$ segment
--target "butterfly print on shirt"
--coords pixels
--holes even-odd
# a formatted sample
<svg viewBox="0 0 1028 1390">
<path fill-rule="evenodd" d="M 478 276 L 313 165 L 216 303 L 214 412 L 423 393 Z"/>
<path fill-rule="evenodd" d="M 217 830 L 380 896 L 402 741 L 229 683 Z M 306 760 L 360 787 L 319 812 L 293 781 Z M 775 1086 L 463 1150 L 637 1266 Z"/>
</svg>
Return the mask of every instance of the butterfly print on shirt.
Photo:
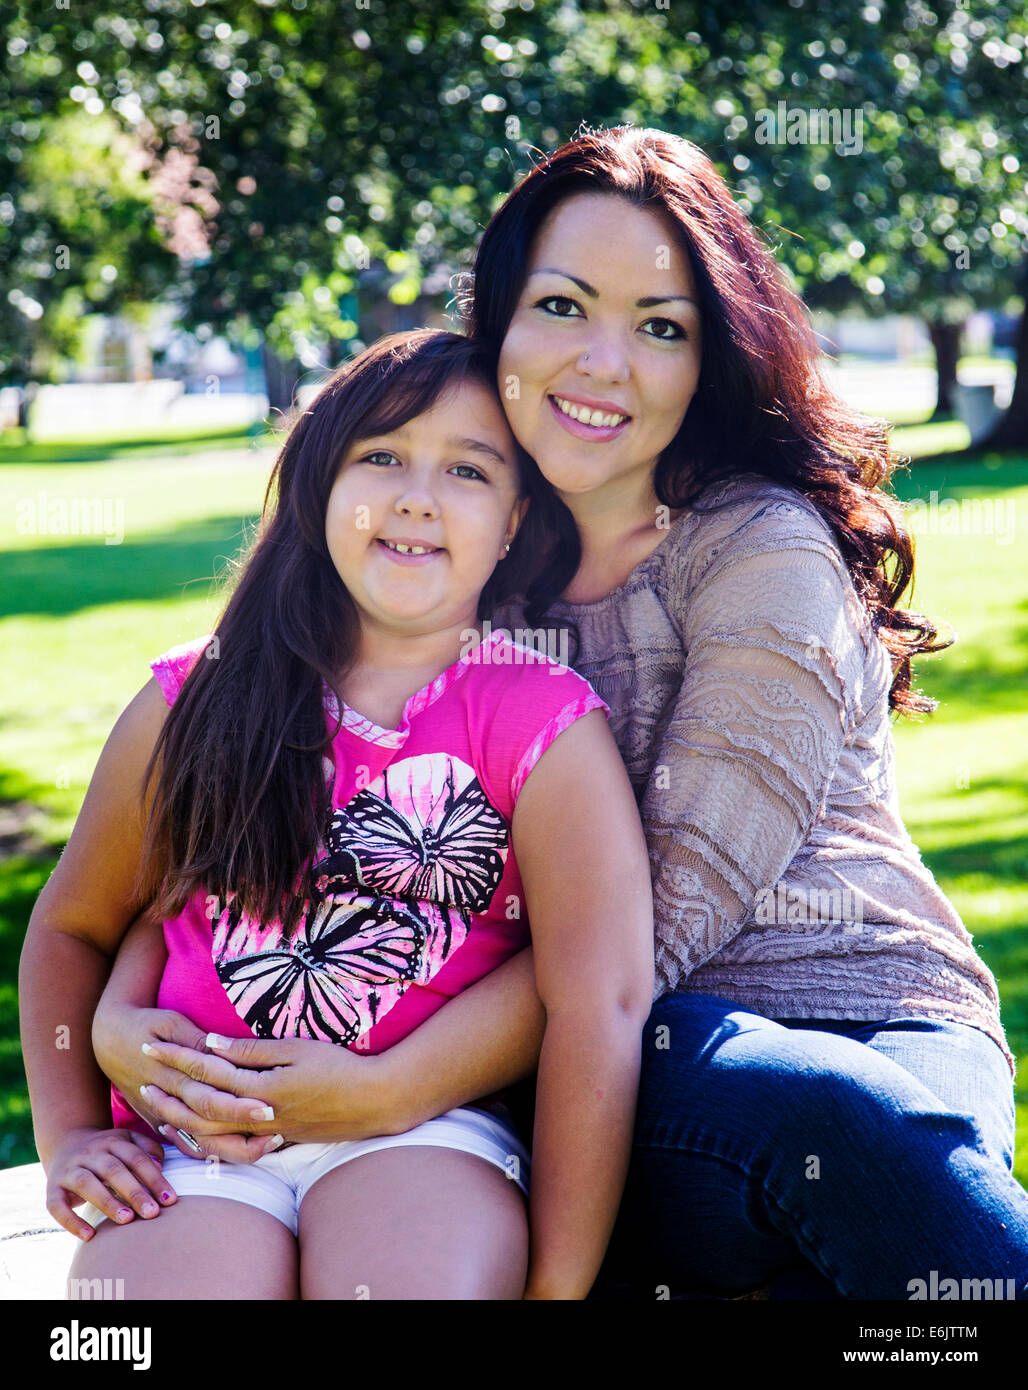
<svg viewBox="0 0 1028 1390">
<path fill-rule="evenodd" d="M 359 1038 L 399 1000 L 412 982 L 428 982 L 467 937 L 471 913 L 486 909 L 502 877 L 508 849 L 508 824 L 486 798 L 472 768 L 455 758 L 435 753 L 397 763 L 334 814 L 325 836 L 326 855 L 315 865 L 316 893 L 293 940 L 284 939 L 280 921 L 264 926 L 242 915 L 231 900 L 219 905 L 211 952 L 219 977 L 235 1009 L 259 1037 L 302 1036 L 347 1044 Z"/>
<path fill-rule="evenodd" d="M 218 975 L 235 1009 L 258 1037 L 303 1037 L 349 1044 L 375 1023 L 386 1001 L 390 1007 L 422 970 L 426 941 L 426 928 L 419 915 L 384 899 L 360 898 L 351 901 L 311 902 L 301 928 L 292 940 L 281 937 L 254 954 L 232 955 L 233 936 L 250 936 L 248 921 L 237 917 L 234 931 L 229 911 L 216 931 L 213 956 Z"/>
<path fill-rule="evenodd" d="M 337 883 L 358 886 L 394 896 L 447 903 L 470 912 L 485 912 L 502 877 L 508 850 L 508 823 L 487 799 L 473 769 L 450 755 L 423 755 L 395 764 L 334 814 L 325 837 L 327 855 L 317 867 L 330 890 Z"/>
</svg>

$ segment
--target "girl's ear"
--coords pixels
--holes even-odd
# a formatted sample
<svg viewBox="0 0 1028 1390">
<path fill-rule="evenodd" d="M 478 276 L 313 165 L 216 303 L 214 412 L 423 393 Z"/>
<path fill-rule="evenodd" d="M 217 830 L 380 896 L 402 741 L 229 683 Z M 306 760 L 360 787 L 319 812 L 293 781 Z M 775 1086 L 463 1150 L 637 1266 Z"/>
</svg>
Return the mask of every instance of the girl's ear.
<svg viewBox="0 0 1028 1390">
<path fill-rule="evenodd" d="M 515 503 L 511 515 L 511 523 L 508 527 L 508 540 L 512 543 L 521 526 L 530 505 L 531 499 L 527 495 L 519 498 Z"/>
</svg>

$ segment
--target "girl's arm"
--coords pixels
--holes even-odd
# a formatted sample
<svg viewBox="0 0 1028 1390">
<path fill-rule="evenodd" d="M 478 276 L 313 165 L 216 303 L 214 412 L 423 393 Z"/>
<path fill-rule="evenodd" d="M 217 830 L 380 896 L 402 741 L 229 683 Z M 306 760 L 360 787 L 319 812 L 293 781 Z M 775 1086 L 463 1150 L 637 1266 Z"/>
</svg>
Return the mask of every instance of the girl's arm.
<svg viewBox="0 0 1028 1390">
<path fill-rule="evenodd" d="M 104 747 L 70 840 L 33 908 L 21 957 L 19 987 L 22 1043 L 37 1149 L 47 1174 L 47 1208 L 63 1227 L 85 1240 L 94 1230 L 71 1209 L 90 1199 L 110 1218 L 120 1222 L 157 1214 L 159 1201 L 173 1202 L 158 1166 L 164 1153 L 153 1139 L 113 1129 L 108 1086 L 94 1060 L 90 1037 L 93 1012 L 121 934 L 143 905 L 133 899 L 132 886 L 142 835 L 143 773 L 165 716 L 166 704 L 153 680 L 125 709 Z"/>
<path fill-rule="evenodd" d="M 121 941 L 113 966 L 98 1007 L 99 1014 L 107 1000 L 114 1000 L 121 1004 L 143 1008 L 155 1007 L 167 957 L 162 924 L 157 916 L 148 909 L 137 917 Z"/>
<path fill-rule="evenodd" d="M 538 1071 L 531 1185 L 531 1255 L 526 1298 L 584 1298 L 595 1280 L 612 1231 L 628 1167 L 639 1076 L 642 1030 L 651 1006 L 654 985 L 651 881 L 646 843 L 629 779 L 602 711 L 594 711 L 578 719 L 551 744 L 527 778 L 512 816 L 513 844 L 523 882 L 534 947 L 537 987 L 547 1017 Z"/>
<path fill-rule="evenodd" d="M 151 680 L 123 712 L 103 749 L 69 842 L 35 905 L 28 926 L 19 971 L 22 1043 L 37 1149 L 47 1174 L 47 1207 L 66 1229 L 88 1240 L 93 1229 L 70 1209 L 89 1199 L 113 1219 L 132 1220 L 132 1214 L 155 1214 L 165 1188 L 157 1162 L 164 1154 L 153 1139 L 112 1127 L 109 1087 L 94 1058 L 91 1040 L 93 1015 L 118 944 L 132 919 L 144 908 L 133 892 L 147 805 L 144 773 L 168 708 L 156 680 Z M 112 1187 L 129 1206 L 111 1195 Z"/>
<path fill-rule="evenodd" d="M 92 1055 L 91 1036 L 92 1017 L 121 937 L 145 904 L 134 899 L 132 889 L 142 841 L 143 821 L 143 774 L 168 708 L 157 682 L 151 679 L 122 713 L 103 749 L 69 842 L 32 910 L 21 959 L 19 981 L 22 1041 L 37 1148 L 44 1167 L 61 1139 L 72 1129 L 111 1126 L 109 1088 Z"/>
</svg>

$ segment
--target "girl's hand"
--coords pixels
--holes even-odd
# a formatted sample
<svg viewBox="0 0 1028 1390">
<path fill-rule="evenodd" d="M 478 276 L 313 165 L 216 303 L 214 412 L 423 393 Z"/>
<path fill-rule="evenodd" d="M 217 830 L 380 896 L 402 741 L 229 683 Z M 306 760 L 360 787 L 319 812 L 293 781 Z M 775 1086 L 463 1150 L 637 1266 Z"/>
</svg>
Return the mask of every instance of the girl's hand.
<svg viewBox="0 0 1028 1390">
<path fill-rule="evenodd" d="M 235 1159 L 223 1134 L 228 1097 L 244 1093 L 272 1110 L 269 1119 L 247 1121 L 246 1130 L 260 1136 L 274 1135 L 288 1142 L 335 1142 L 403 1131 L 384 1120 L 390 1109 L 388 1054 L 360 1056 L 337 1044 L 303 1039 L 223 1039 L 212 1033 L 204 1039 L 209 1050 L 167 1042 L 155 1042 L 149 1059 L 215 1097 L 205 1118 L 200 1120 L 175 1097 L 183 1093 L 178 1087 L 174 1095 L 150 1085 L 146 1101 L 163 1123 L 171 1126 L 166 1137 L 187 1152 L 175 1133 L 177 1127 L 191 1132 L 199 1143 L 203 1154 Z"/>
<path fill-rule="evenodd" d="M 250 1163 L 276 1146 L 240 1131 L 252 1131 L 254 1113 L 266 1115 L 267 1103 L 237 1091 L 227 1094 L 192 1080 L 183 1071 L 164 1064 L 152 1049 L 163 1043 L 175 1043 L 190 1048 L 203 1048 L 205 1034 L 183 1015 L 173 1011 L 102 1002 L 94 1018 L 92 1034 L 94 1052 L 101 1069 L 125 1097 L 134 1110 L 156 1130 L 169 1118 L 153 1105 L 154 1096 L 175 1097 L 178 1105 L 176 1126 L 192 1134 L 199 1125 L 209 1134 L 222 1134 L 224 1143 L 215 1151 L 223 1159 Z M 163 1137 L 188 1157 L 203 1157 L 203 1152 L 190 1148 L 171 1127 Z"/>
<path fill-rule="evenodd" d="M 73 1213 L 72 1208 L 89 1201 L 117 1224 L 127 1224 L 137 1215 L 147 1220 L 159 1215 L 160 1205 L 172 1205 L 177 1198 L 163 1176 L 160 1165 L 164 1156 L 162 1146 L 150 1137 L 124 1129 L 78 1129 L 69 1132 L 52 1156 L 47 1167 L 46 1208 L 63 1228 L 84 1241 L 93 1237 L 94 1227 Z"/>
</svg>

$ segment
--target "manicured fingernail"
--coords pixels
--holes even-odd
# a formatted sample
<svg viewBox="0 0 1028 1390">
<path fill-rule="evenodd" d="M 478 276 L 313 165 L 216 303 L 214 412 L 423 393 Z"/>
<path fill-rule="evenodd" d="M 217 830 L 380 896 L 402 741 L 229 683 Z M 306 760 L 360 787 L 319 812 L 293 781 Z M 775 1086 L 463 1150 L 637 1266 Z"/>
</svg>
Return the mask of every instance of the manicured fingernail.
<svg viewBox="0 0 1028 1390">
<path fill-rule="evenodd" d="M 272 1107 L 266 1105 L 250 1112 L 250 1118 L 256 1121 L 272 1121 L 275 1117 L 274 1112 Z"/>
<path fill-rule="evenodd" d="M 165 1191 L 160 1194 L 161 1196 L 161 1200 L 169 1204 L 172 1200 L 172 1193 Z"/>
<path fill-rule="evenodd" d="M 166 1124 L 158 1125 L 158 1132 L 163 1135 L 167 1135 L 170 1127 Z"/>
<path fill-rule="evenodd" d="M 139 1087 L 140 1095 L 145 1099 L 148 1095 L 148 1088 L 145 1084 Z"/>
<path fill-rule="evenodd" d="M 121 1222 L 125 1222 L 132 1219 L 132 1212 L 127 1209 L 123 1208 L 118 1210 L 116 1215 L 116 1219 Z"/>
<path fill-rule="evenodd" d="M 141 1047 L 141 1051 L 145 1054 L 149 1055 L 157 1050 L 147 1043 L 143 1043 Z"/>
<path fill-rule="evenodd" d="M 215 1033 L 208 1033 L 205 1040 L 207 1047 L 211 1049 L 223 1049 L 228 1048 L 231 1044 L 231 1040 Z"/>
<path fill-rule="evenodd" d="M 142 1209 L 144 1217 L 152 1217 L 159 1213 L 159 1206 L 154 1202 L 145 1202 Z"/>
<path fill-rule="evenodd" d="M 265 1152 L 268 1153 L 281 1146 L 284 1141 L 284 1137 L 279 1134 L 272 1136 L 266 1148 Z"/>
</svg>

